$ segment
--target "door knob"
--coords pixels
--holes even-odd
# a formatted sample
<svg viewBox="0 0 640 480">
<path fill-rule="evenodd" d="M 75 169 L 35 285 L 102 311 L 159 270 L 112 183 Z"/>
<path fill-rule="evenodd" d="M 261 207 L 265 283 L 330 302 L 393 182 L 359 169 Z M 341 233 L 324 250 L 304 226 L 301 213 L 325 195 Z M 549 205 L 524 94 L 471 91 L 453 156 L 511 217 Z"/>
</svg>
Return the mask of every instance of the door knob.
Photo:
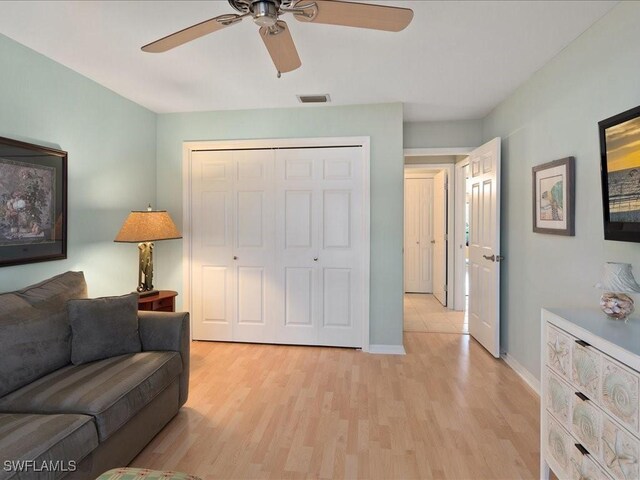
<svg viewBox="0 0 640 480">
<path fill-rule="evenodd" d="M 483 255 L 484 258 L 491 261 L 495 261 L 495 255 L 492 254 L 491 256 Z"/>
<path fill-rule="evenodd" d="M 437 242 L 435 240 L 431 240 L 431 244 L 435 244 Z"/>
<path fill-rule="evenodd" d="M 417 242 L 415 243 L 419 245 L 421 243 L 419 241 L 415 241 Z"/>
<path fill-rule="evenodd" d="M 235 260 L 239 259 L 238 258 L 238 257 L 234 255 L 233 258 Z"/>
<path fill-rule="evenodd" d="M 314 257 L 313 261 L 314 260 L 316 263 L 318 261 L 318 257 Z"/>
</svg>

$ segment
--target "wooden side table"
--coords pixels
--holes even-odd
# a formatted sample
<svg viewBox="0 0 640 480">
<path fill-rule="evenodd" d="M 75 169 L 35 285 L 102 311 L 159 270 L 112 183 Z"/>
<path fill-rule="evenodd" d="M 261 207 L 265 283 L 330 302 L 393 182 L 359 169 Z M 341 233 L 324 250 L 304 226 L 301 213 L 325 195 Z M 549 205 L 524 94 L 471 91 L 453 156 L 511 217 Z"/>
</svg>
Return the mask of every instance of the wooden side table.
<svg viewBox="0 0 640 480">
<path fill-rule="evenodd" d="M 138 301 L 138 310 L 142 311 L 175 312 L 175 297 L 179 294 L 175 291 L 165 290 L 160 290 L 158 294 L 145 297 L 140 297 Z"/>
</svg>

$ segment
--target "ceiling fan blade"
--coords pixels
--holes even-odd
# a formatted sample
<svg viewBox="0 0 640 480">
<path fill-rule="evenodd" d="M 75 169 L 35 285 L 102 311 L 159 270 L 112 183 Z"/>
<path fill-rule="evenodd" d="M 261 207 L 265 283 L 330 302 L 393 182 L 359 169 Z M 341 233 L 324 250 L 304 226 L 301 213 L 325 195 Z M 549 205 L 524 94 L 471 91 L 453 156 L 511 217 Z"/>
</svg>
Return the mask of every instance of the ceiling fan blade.
<svg viewBox="0 0 640 480">
<path fill-rule="evenodd" d="M 285 21 L 277 21 L 276 25 L 270 28 L 266 27 L 261 27 L 259 31 L 262 39 L 267 49 L 278 72 L 285 73 L 295 70 L 301 66 L 301 61 L 287 25 Z"/>
<path fill-rule="evenodd" d="M 212 33 L 239 22 L 245 15 L 225 14 L 202 22 L 186 28 L 177 32 L 164 37 L 146 45 L 141 48 L 144 52 L 153 53 L 159 53 L 164 52 L 201 37 L 208 34 Z"/>
<path fill-rule="evenodd" d="M 315 3 L 318 13 L 314 16 L 308 16 L 303 13 L 294 13 L 295 18 L 300 21 L 324 24 L 328 24 L 363 28 L 396 32 L 401 31 L 409 25 L 413 17 L 412 9 L 360 3 L 356 3 L 334 0 L 301 0 L 296 3 L 293 8 L 300 9 Z M 312 8 L 308 8 L 307 12 L 313 12 Z"/>
</svg>

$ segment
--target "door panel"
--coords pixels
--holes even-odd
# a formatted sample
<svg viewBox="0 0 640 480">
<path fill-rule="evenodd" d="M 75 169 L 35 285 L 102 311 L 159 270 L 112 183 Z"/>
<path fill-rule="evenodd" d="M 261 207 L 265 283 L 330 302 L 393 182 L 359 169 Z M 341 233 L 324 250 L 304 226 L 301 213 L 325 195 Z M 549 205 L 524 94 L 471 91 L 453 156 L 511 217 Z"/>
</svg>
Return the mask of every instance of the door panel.
<svg viewBox="0 0 640 480">
<path fill-rule="evenodd" d="M 312 268 L 285 268 L 285 297 L 284 301 L 285 305 L 285 324 L 289 326 L 293 325 L 313 327 L 313 292 L 315 291 L 313 279 L 314 277 Z"/>
<path fill-rule="evenodd" d="M 423 293 L 432 293 L 432 265 L 433 245 L 431 241 L 433 237 L 433 178 L 406 178 L 405 183 L 405 226 L 404 259 L 404 292 Z"/>
<path fill-rule="evenodd" d="M 352 323 L 351 320 L 351 308 L 350 303 L 352 295 L 351 288 L 351 273 L 350 269 L 333 268 L 326 268 L 323 272 L 323 295 L 324 293 L 323 324 L 326 326 L 350 327 Z"/>
<path fill-rule="evenodd" d="M 500 282 L 500 139 L 496 138 L 475 150 L 469 156 L 471 171 L 471 195 L 469 237 L 469 269 L 470 273 L 469 294 L 469 331 L 486 349 L 496 357 L 500 357 L 500 327 L 499 306 Z"/>
<path fill-rule="evenodd" d="M 350 191 L 324 191 L 323 208 L 324 215 L 323 228 L 323 244 L 325 248 L 350 248 L 351 214 L 351 199 Z"/>
<path fill-rule="evenodd" d="M 433 292 L 434 296 L 443 306 L 447 306 L 447 216 L 447 203 L 446 192 L 448 178 L 447 177 L 447 172 L 443 170 L 438 173 L 434 178 L 433 189 L 433 250 Z"/>
<path fill-rule="evenodd" d="M 264 289 L 264 269 L 257 267 L 242 267 L 238 269 L 238 324 L 264 324 L 264 306 L 265 302 Z"/>
</svg>

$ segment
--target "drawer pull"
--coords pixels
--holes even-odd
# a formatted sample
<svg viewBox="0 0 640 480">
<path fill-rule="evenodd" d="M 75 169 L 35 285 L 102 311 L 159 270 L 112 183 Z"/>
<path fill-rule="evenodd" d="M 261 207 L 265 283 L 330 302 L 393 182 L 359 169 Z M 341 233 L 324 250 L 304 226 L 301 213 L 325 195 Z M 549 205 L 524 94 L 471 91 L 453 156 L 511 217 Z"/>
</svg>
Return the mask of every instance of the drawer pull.
<svg viewBox="0 0 640 480">
<path fill-rule="evenodd" d="M 582 340 L 575 340 L 575 342 L 579 345 L 583 347 L 589 347 L 592 346 L 588 343 Z"/>
<path fill-rule="evenodd" d="M 580 444 L 576 443 L 575 446 L 580 452 L 583 455 L 589 455 L 589 453 L 587 449 Z"/>
<path fill-rule="evenodd" d="M 583 401 L 589 401 L 589 398 L 587 396 L 580 392 L 575 392 L 575 395 Z"/>
</svg>

